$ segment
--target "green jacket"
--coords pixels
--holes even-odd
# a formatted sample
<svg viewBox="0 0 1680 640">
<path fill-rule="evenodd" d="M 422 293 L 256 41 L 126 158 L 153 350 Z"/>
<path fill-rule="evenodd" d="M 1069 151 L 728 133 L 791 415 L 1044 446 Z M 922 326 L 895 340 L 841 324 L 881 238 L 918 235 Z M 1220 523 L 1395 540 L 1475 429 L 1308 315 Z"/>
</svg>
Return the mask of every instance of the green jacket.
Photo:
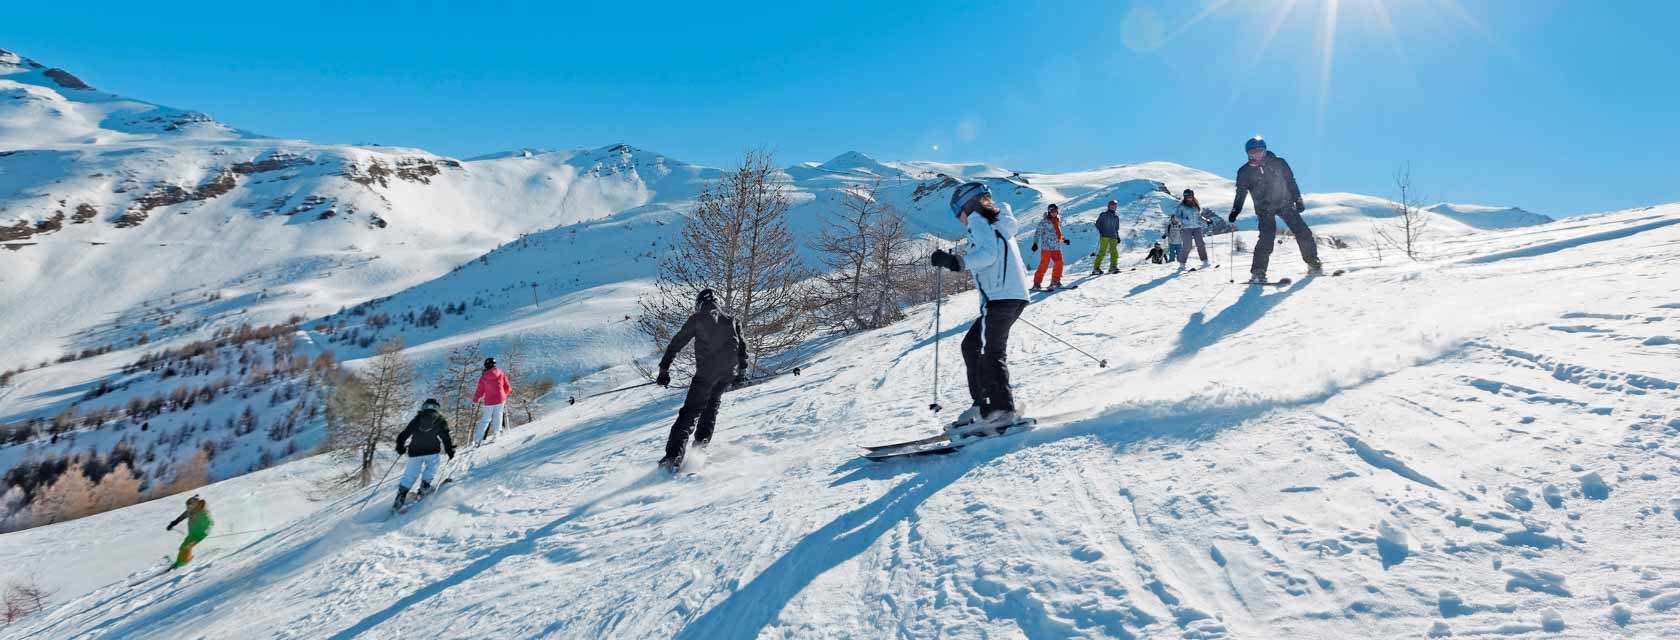
<svg viewBox="0 0 1680 640">
<path fill-rule="evenodd" d="M 185 511 L 170 524 L 168 528 L 172 528 L 184 520 L 188 520 L 188 537 L 202 538 L 207 536 L 214 523 L 208 509 L 204 509 L 195 513 L 190 510 Z"/>
</svg>

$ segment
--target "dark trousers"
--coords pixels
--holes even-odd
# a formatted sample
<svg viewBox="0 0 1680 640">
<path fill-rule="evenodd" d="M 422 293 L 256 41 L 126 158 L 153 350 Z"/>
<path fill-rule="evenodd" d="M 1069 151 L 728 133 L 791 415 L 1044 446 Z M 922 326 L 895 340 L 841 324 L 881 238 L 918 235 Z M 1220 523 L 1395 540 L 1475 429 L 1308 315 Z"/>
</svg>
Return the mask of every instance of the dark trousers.
<svg viewBox="0 0 1680 640">
<path fill-rule="evenodd" d="M 1315 241 L 1311 231 L 1299 213 L 1291 211 L 1276 213 L 1257 213 L 1259 236 L 1254 249 L 1251 274 L 1263 274 L 1268 270 L 1270 256 L 1276 243 L 1277 218 L 1281 217 L 1295 237 L 1303 261 L 1310 267 L 1317 268 L 1320 264 L 1317 254 Z"/>
<path fill-rule="evenodd" d="M 1015 410 L 1006 361 L 1006 353 L 1010 329 L 1027 306 L 1026 300 L 996 300 L 986 302 L 979 317 L 970 328 L 962 341 L 961 350 L 966 365 L 968 386 L 973 403 L 981 407 L 983 412 L 999 410 Z"/>
<path fill-rule="evenodd" d="M 731 374 L 711 374 L 697 373 L 690 386 L 684 403 L 671 429 L 666 446 L 665 458 L 679 464 L 684 458 L 690 437 L 703 445 L 711 440 L 723 393 L 728 390 L 733 378 Z"/>
</svg>

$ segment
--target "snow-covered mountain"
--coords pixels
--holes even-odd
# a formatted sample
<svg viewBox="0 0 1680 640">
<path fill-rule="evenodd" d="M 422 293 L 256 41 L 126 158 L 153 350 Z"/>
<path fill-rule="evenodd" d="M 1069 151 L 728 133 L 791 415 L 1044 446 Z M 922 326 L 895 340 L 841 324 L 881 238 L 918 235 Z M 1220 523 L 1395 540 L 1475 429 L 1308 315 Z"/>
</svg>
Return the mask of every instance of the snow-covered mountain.
<svg viewBox="0 0 1680 640">
<path fill-rule="evenodd" d="M 529 370 L 564 382 L 549 406 L 635 378 L 632 360 L 650 351 L 631 318 L 700 189 L 722 172 L 623 144 L 569 152 L 526 149 L 459 160 L 414 149 L 276 139 L 221 123 L 207 115 L 101 92 L 68 73 L 0 49 L 0 261 L 0 338 L 10 349 L 0 365 L 0 423 L 11 440 L 0 446 L 0 474 L 69 457 L 131 461 L 149 484 L 161 484 L 197 451 L 209 451 L 208 477 L 219 480 L 308 454 L 321 435 L 320 394 L 310 372 L 329 353 L 352 368 L 371 352 L 372 339 L 401 335 L 426 378 L 453 347 L 476 343 L 492 353 L 516 338 L 526 347 Z M 946 209 L 951 187 L 964 180 L 982 180 L 1023 219 L 1023 237 L 1050 203 L 1061 203 L 1075 257 L 1095 248 L 1094 218 L 1110 198 L 1121 202 L 1124 249 L 1137 258 L 1159 235 L 1174 194 L 1191 187 L 1218 214 L 1228 208 L 1235 186 L 1223 176 L 1170 163 L 1151 162 L 1064 173 L 1020 171 L 989 165 L 880 160 L 849 151 L 828 161 L 791 164 L 781 176 L 793 201 L 790 224 L 799 237 L 811 238 L 847 190 L 874 186 L 878 197 L 905 213 L 913 231 L 935 242 L 952 242 L 960 232 Z M 1333 265 L 1365 259 L 1372 221 L 1392 216 L 1391 202 L 1366 195 L 1310 193 L 1308 218 L 1320 234 L 1351 241 L 1351 249 L 1325 249 Z M 1548 219 L 1517 209 L 1441 204 L 1430 209 L 1432 240 L 1475 242 L 1480 230 L 1541 224 Z M 396 318 L 446 304 L 460 310 L 424 324 L 363 325 L 369 312 Z M 356 341 L 320 327 L 358 328 Z"/>
<path fill-rule="evenodd" d="M 692 478 L 662 479 L 651 468 L 681 394 L 659 390 L 612 395 L 560 410 L 465 459 L 449 488 L 411 513 L 385 520 L 389 487 L 354 494 L 185 571 L 146 580 L 139 560 L 126 567 L 136 575 L 67 601 L 0 637 L 671 637 L 982 637 L 1222 638 L 1481 637 L 1663 638 L 1680 631 L 1680 573 L 1664 559 L 1680 527 L 1680 383 L 1673 374 L 1680 343 L 1680 279 L 1651 276 L 1680 270 L 1680 204 L 1443 240 L 1427 262 L 1350 258 L 1346 277 L 1306 279 L 1284 289 L 1229 287 L 1221 270 L 1178 275 L 1163 266 L 1096 278 L 1033 302 L 1027 320 L 1111 362 L 1104 369 L 1050 337 L 1021 326 L 1010 348 L 1016 387 L 1042 427 L 943 457 L 878 464 L 860 460 L 858 447 L 937 429 L 927 410 L 936 349 L 952 360 L 975 294 L 950 299 L 936 340 L 932 304 L 916 309 L 899 325 L 819 344 L 802 376 L 780 378 L 727 395 L 718 436 Z M 110 538 L 118 546 L 166 552 L 171 539 L 137 531 Z M 958 404 L 958 375 L 946 368 L 941 400 Z M 1274 256 L 1282 265 L 1298 259 L 1287 243 Z"/>
</svg>

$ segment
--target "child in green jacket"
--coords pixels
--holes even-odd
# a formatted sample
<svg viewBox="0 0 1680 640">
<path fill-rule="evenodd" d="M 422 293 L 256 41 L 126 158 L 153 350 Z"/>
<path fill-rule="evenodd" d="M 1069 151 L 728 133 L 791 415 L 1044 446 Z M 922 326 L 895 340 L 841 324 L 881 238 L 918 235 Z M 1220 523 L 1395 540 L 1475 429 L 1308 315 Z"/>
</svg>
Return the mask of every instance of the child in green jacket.
<svg viewBox="0 0 1680 640">
<path fill-rule="evenodd" d="M 186 500 L 186 510 L 165 528 L 169 531 L 183 520 L 188 520 L 188 534 L 179 547 L 177 558 L 170 569 L 179 568 L 191 561 L 193 547 L 206 538 L 213 524 L 206 502 L 196 494 Z"/>
</svg>

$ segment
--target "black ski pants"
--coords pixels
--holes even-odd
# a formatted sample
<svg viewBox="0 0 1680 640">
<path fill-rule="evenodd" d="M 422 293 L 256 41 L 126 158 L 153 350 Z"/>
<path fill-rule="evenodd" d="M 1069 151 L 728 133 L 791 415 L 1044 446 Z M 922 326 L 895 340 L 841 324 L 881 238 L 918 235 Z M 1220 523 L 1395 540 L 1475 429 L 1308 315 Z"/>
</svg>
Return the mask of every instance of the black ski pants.
<svg viewBox="0 0 1680 640">
<path fill-rule="evenodd" d="M 1277 218 L 1281 217 L 1294 236 L 1303 260 L 1308 266 L 1316 268 L 1320 265 L 1313 234 L 1300 214 L 1293 211 L 1274 213 L 1257 212 L 1259 235 L 1254 250 L 1251 268 L 1251 275 L 1265 274 L 1268 268 L 1270 256 L 1276 243 Z"/>
<path fill-rule="evenodd" d="M 666 446 L 665 458 L 679 464 L 684 458 L 690 437 L 696 442 L 703 445 L 711 440 L 723 393 L 729 389 L 733 379 L 732 373 L 701 373 L 696 374 L 691 383 L 684 403 L 671 429 Z"/>
<path fill-rule="evenodd" d="M 972 402 L 986 412 L 1001 410 L 1015 411 L 1006 360 L 1006 353 L 1010 330 L 1028 304 L 1026 300 L 995 300 L 985 302 L 980 316 L 969 329 L 960 345 L 966 368 L 968 385 Z"/>
</svg>

